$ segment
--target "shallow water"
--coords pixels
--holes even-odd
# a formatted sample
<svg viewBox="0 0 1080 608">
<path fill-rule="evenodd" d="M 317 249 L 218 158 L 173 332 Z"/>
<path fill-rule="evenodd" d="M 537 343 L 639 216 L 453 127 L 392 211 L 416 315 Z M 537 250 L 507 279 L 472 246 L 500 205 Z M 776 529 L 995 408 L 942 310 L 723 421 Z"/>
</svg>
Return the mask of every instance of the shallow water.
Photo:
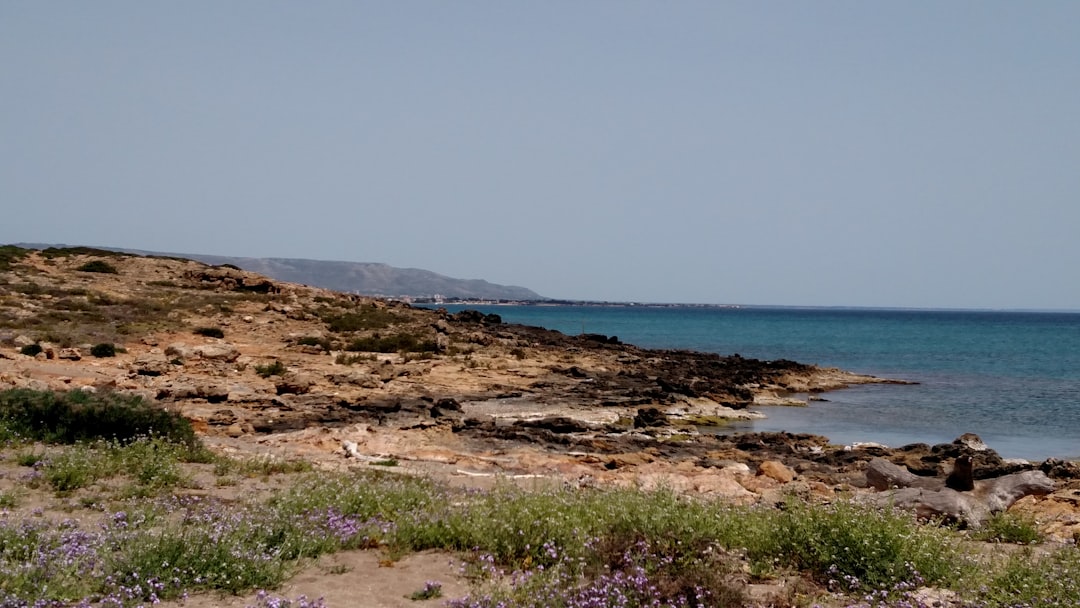
<svg viewBox="0 0 1080 608">
<path fill-rule="evenodd" d="M 833 442 L 874 441 L 893 446 L 916 442 L 937 443 L 950 441 L 966 432 L 974 432 L 1005 457 L 1040 459 L 1049 457 L 1080 458 L 1080 313 L 1056 313 L 747 307 L 743 308 L 588 306 L 467 306 L 501 315 L 505 321 L 546 327 L 570 334 L 585 332 L 619 336 L 622 341 L 652 348 L 682 348 L 767 359 L 787 359 L 920 383 L 916 385 L 878 385 L 857 387 L 825 394 L 826 402 L 815 402 L 806 408 L 761 408 L 770 418 L 740 425 L 739 429 L 808 432 L 828 436 Z M 467 307 L 446 307 L 453 312 Z"/>
</svg>

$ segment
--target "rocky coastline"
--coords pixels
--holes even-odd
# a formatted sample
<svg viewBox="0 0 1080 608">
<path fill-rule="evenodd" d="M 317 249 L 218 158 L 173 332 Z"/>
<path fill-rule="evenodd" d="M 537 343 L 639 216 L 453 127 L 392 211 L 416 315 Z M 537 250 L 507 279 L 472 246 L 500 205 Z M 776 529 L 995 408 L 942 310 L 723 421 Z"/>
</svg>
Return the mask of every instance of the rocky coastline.
<svg viewBox="0 0 1080 608">
<path fill-rule="evenodd" d="M 231 453 L 307 458 L 328 470 L 370 466 L 374 462 L 395 462 L 398 470 L 441 477 L 465 485 L 489 484 L 495 479 L 549 479 L 562 483 L 660 487 L 747 503 L 778 503 L 791 494 L 825 500 L 875 491 L 866 470 L 880 458 L 920 478 L 944 480 L 959 457 L 970 458 L 976 485 L 1018 473 L 1037 472 L 1052 481 L 1046 489 L 1017 498 L 1014 507 L 1038 515 L 1049 534 L 1067 540 L 1080 530 L 1080 470 L 1073 463 L 1004 460 L 973 436 L 946 445 L 833 446 L 826 437 L 794 433 L 731 433 L 723 428 L 728 421 L 761 416 L 751 408 L 764 404 L 802 405 L 822 393 L 864 383 L 899 382 L 781 360 L 767 361 L 684 351 L 644 349 L 601 335 L 570 336 L 539 328 L 505 324 L 495 315 L 466 311 L 454 314 L 277 281 L 233 267 L 80 249 L 21 252 L 0 268 L 0 389 L 122 391 L 182 412 L 212 448 Z M 116 346 L 113 356 L 91 356 L 100 343 Z"/>
</svg>

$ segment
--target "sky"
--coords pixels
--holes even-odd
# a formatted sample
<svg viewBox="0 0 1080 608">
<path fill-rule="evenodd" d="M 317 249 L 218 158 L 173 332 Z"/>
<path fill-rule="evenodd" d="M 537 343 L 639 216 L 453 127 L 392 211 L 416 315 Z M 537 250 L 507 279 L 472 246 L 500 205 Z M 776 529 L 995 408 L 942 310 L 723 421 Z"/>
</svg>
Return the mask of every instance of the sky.
<svg viewBox="0 0 1080 608">
<path fill-rule="evenodd" d="M 24 2 L 0 1 L 0 243 L 37 242 L 225 255 L 378 262 L 527 287 L 554 299 L 772 305 L 1080 309 L 1080 1 L 875 1 L 436 1 Z"/>
</svg>

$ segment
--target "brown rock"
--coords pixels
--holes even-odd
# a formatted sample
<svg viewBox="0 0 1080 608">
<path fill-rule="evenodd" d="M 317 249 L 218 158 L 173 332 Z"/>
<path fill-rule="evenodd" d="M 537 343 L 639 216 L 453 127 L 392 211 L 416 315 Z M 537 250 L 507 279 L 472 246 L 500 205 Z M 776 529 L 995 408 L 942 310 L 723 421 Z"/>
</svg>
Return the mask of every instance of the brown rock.
<svg viewBox="0 0 1080 608">
<path fill-rule="evenodd" d="M 187 358 L 191 358 L 194 354 L 193 349 L 187 345 L 182 343 L 174 343 L 168 345 L 165 350 L 165 355 L 172 357 Z"/>
<path fill-rule="evenodd" d="M 639 466 L 656 461 L 656 458 L 648 453 L 641 452 L 635 453 L 619 454 L 610 458 L 605 464 L 605 468 L 610 469 L 618 469 L 629 466 Z"/>
<path fill-rule="evenodd" d="M 758 475 L 762 475 L 773 479 L 782 483 L 788 483 L 794 480 L 796 476 L 796 472 L 779 461 L 771 460 L 766 460 L 761 463 L 758 468 Z"/>
<path fill-rule="evenodd" d="M 240 356 L 240 352 L 234 347 L 228 344 L 209 344 L 197 346 L 191 349 L 193 353 L 203 359 L 229 362 L 233 362 Z"/>
<path fill-rule="evenodd" d="M 310 391 L 311 387 L 315 384 L 314 379 L 307 375 L 303 374 L 288 373 L 275 383 L 275 388 L 278 395 L 291 394 L 305 394 Z"/>
</svg>

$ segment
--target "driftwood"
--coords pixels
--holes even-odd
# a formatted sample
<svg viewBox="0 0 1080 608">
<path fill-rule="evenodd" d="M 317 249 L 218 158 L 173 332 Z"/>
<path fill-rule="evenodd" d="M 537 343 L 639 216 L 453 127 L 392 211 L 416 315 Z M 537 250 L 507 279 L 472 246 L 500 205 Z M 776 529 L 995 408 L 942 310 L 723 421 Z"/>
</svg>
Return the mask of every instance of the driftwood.
<svg viewBox="0 0 1080 608">
<path fill-rule="evenodd" d="M 1054 490 L 1054 482 L 1040 471 L 1026 471 L 973 482 L 971 491 L 959 491 L 946 487 L 943 479 L 916 476 L 906 469 L 881 458 L 875 458 L 869 464 L 866 472 L 868 485 L 882 491 L 873 498 L 878 504 L 913 510 L 920 518 L 931 519 L 939 518 L 977 528 L 993 514 L 1006 510 L 1019 499 L 1029 495 L 1045 496 Z"/>
</svg>

